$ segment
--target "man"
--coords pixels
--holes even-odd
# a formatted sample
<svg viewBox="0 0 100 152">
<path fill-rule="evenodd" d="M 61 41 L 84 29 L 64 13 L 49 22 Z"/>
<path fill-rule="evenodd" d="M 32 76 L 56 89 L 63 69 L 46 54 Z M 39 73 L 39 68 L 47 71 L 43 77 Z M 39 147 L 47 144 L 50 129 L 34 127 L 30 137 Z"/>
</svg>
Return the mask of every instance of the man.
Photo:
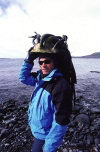
<svg viewBox="0 0 100 152">
<path fill-rule="evenodd" d="M 30 49 L 28 56 L 28 57 L 24 62 L 21 68 L 19 77 L 20 81 L 28 85 L 31 85 L 35 87 L 33 93 L 31 97 L 31 100 L 28 111 L 29 120 L 29 124 L 33 135 L 34 137 L 34 141 L 32 149 L 32 152 L 56 152 L 58 147 L 61 145 L 64 136 L 67 130 L 67 129 L 72 108 L 72 91 L 70 86 L 66 79 L 65 79 L 63 74 L 59 71 L 58 63 L 62 61 L 61 60 L 59 61 L 58 62 L 56 53 L 43 53 L 39 54 L 33 53 L 32 55 L 32 49 Z M 38 57 L 39 57 L 39 61 L 38 62 L 40 66 L 40 70 L 35 73 L 31 73 L 31 72 L 34 67 L 34 60 Z M 46 43 L 44 49 L 50 50 L 50 48 L 48 49 Z"/>
</svg>

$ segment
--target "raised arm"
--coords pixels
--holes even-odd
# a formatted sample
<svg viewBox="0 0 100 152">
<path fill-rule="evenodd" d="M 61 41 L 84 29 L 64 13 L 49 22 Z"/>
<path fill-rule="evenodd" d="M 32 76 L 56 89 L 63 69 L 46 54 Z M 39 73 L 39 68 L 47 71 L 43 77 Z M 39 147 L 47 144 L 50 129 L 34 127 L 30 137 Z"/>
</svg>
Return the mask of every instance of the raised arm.
<svg viewBox="0 0 100 152">
<path fill-rule="evenodd" d="M 31 54 L 31 49 L 32 51 L 33 47 L 31 47 L 28 52 L 28 54 L 27 58 L 25 58 L 24 62 L 21 67 L 19 74 L 19 80 L 23 83 L 28 85 L 35 86 L 36 80 L 36 74 L 37 76 L 36 72 L 34 75 L 31 75 L 31 72 L 34 65 L 34 60 L 38 57 L 37 54 L 33 53 L 35 54 Z"/>
</svg>

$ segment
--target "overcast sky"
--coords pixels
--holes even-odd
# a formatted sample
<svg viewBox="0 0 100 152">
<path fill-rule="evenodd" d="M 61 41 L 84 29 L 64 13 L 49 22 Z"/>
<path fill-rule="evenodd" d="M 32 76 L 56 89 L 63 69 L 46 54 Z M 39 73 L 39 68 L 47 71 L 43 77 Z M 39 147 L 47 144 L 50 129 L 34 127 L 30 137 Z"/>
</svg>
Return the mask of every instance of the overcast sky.
<svg viewBox="0 0 100 152">
<path fill-rule="evenodd" d="M 61 35 L 67 35 L 68 37 L 68 45 L 72 55 L 77 56 L 83 55 L 87 55 L 96 52 L 100 52 L 100 0 L 0 0 L 0 57 L 20 57 L 24 58 L 27 54 L 27 50 L 32 46 L 32 41 L 27 37 L 33 35 L 35 31 L 40 34 L 50 33 L 51 34 L 63 36 Z"/>
</svg>

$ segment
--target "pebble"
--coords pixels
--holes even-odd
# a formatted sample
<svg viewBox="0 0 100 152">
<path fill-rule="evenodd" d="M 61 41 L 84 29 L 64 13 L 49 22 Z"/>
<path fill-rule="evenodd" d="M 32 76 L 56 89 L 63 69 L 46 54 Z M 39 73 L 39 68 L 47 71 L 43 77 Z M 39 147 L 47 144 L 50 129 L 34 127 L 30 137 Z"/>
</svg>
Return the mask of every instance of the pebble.
<svg viewBox="0 0 100 152">
<path fill-rule="evenodd" d="M 78 117 L 77 115 L 75 120 L 78 124 L 79 128 L 83 127 L 84 126 L 89 126 L 90 124 L 89 116 L 85 114 L 79 114 Z"/>
<path fill-rule="evenodd" d="M 95 140 L 95 144 L 96 146 L 100 145 L 100 138 L 96 138 Z"/>
<path fill-rule="evenodd" d="M 9 134 L 9 130 L 4 128 L 1 130 L 0 137 L 2 138 L 7 137 Z"/>
<path fill-rule="evenodd" d="M 100 114 L 100 106 L 96 107 L 92 107 L 91 109 L 91 113 L 95 113 Z"/>
</svg>

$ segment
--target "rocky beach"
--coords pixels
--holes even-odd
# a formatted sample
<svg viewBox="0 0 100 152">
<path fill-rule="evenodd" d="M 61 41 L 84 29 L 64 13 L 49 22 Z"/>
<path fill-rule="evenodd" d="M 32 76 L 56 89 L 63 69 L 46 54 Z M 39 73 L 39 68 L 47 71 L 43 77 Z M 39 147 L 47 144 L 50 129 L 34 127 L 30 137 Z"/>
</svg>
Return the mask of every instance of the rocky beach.
<svg viewBox="0 0 100 152">
<path fill-rule="evenodd" d="M 1 72 L 0 79 L 0 152 L 31 152 L 31 149 L 32 143 L 34 139 L 30 131 L 30 129 L 27 122 L 27 112 L 28 106 L 30 99 L 31 94 L 34 88 L 25 85 L 19 82 L 18 78 L 18 74 L 22 61 L 21 59 L 17 60 L 12 59 L 6 60 L 8 59 L 0 59 L 0 67 L 1 65 L 0 74 Z M 100 150 L 100 75 L 99 70 L 100 72 L 100 68 L 98 65 L 98 67 L 94 69 L 91 66 L 88 72 L 89 73 L 82 74 L 82 76 L 77 72 L 77 84 L 75 85 L 76 91 L 76 102 L 74 107 L 73 105 L 73 109 L 72 114 L 70 120 L 69 127 L 63 140 L 63 144 L 59 147 L 58 152 L 99 152 Z M 78 67 L 77 66 L 77 62 L 79 61 L 75 61 L 75 67 L 78 72 L 77 68 L 79 69 L 79 64 Z M 37 68 L 38 67 L 33 68 L 36 70 Z M 95 71 L 93 72 L 90 71 Z"/>
</svg>

